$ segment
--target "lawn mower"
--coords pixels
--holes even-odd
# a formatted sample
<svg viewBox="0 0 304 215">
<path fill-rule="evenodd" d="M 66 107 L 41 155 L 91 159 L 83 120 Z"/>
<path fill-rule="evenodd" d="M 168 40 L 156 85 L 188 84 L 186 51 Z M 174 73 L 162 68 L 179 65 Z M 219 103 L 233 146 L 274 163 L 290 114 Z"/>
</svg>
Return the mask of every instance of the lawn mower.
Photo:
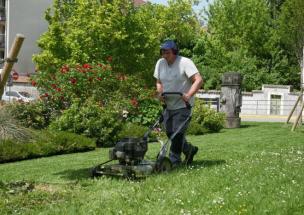
<svg viewBox="0 0 304 215">
<path fill-rule="evenodd" d="M 190 120 L 191 116 L 188 117 L 179 127 L 176 132 L 171 135 L 165 143 L 161 140 L 157 140 L 161 143 L 161 147 L 156 159 L 156 161 L 145 160 L 144 158 L 146 153 L 148 149 L 148 137 L 152 130 L 162 123 L 164 118 L 163 115 L 167 105 L 165 105 L 162 113 L 155 123 L 151 126 L 149 128 L 142 138 L 125 137 L 116 143 L 114 147 L 109 150 L 109 160 L 103 163 L 98 165 L 91 170 L 92 177 L 103 176 L 119 176 L 129 178 L 140 178 L 145 177 L 154 173 L 169 172 L 172 168 L 172 164 L 167 154 L 169 146 L 170 148 L 171 141 L 176 135 L 184 126 Z M 164 97 L 172 95 L 178 95 L 182 98 L 183 94 L 178 92 L 167 92 L 162 94 L 163 98 Z M 110 162 L 118 159 L 118 163 L 114 164 L 109 164 Z M 187 108 L 191 108 L 190 104 L 186 103 Z"/>
</svg>

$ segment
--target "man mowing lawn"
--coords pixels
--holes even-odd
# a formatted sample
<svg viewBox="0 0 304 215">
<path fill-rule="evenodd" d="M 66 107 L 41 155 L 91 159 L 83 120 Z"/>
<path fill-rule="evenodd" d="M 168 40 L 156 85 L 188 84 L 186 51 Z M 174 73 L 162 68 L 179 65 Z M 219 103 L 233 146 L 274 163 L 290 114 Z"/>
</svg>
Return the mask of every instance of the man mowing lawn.
<svg viewBox="0 0 304 215">
<path fill-rule="evenodd" d="M 202 87 L 203 80 L 198 70 L 192 61 L 192 60 L 178 55 L 179 49 L 173 40 L 166 40 L 161 46 L 160 51 L 162 58 L 158 60 L 155 67 L 154 76 L 157 80 L 156 81 L 157 92 L 161 95 L 162 93 L 173 92 L 178 92 L 183 94 L 182 99 L 178 96 L 166 96 L 164 97 L 160 96 L 160 99 L 166 103 L 166 109 L 164 113 L 164 124 L 166 129 L 166 133 L 169 138 L 173 134 L 178 130 L 180 126 L 191 114 L 191 108 L 187 108 L 186 104 L 194 105 L 194 95 Z M 181 153 L 185 153 L 185 164 L 191 164 L 195 155 L 198 151 L 198 147 L 192 145 L 187 142 L 185 138 L 186 131 L 189 120 L 184 127 L 177 134 L 172 140 L 169 157 L 174 167 L 181 164 Z"/>
</svg>

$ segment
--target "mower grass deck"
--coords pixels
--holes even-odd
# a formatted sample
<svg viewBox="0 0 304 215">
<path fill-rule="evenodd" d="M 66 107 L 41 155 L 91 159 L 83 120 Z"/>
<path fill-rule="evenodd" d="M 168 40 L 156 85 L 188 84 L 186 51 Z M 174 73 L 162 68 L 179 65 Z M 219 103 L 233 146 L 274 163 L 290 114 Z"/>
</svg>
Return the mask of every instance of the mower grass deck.
<svg viewBox="0 0 304 215">
<path fill-rule="evenodd" d="M 135 165 L 123 164 L 101 164 L 93 168 L 91 172 L 92 176 L 92 177 L 105 176 L 114 176 L 130 178 L 143 178 L 155 173 L 167 172 L 171 170 L 172 166 L 171 162 L 170 162 L 169 158 L 164 158 L 154 162 L 155 161 L 146 160 L 142 160 L 139 164 Z"/>
</svg>

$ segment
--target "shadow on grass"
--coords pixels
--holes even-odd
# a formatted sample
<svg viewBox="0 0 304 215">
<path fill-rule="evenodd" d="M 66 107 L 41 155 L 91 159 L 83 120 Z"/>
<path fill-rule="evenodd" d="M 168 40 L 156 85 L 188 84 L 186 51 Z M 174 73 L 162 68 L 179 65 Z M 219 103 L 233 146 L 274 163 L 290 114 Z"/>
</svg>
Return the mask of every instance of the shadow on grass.
<svg viewBox="0 0 304 215">
<path fill-rule="evenodd" d="M 206 167 L 210 167 L 224 164 L 227 162 L 224 160 L 195 160 L 197 161 L 193 161 L 192 166 Z"/>
<path fill-rule="evenodd" d="M 90 175 L 91 168 L 83 168 L 81 169 L 71 169 L 56 173 L 54 174 L 62 177 L 60 178 L 71 180 L 78 180 L 87 179 L 91 178 L 91 173 Z"/>
<path fill-rule="evenodd" d="M 251 125 L 247 124 L 242 124 L 241 123 L 240 128 L 245 128 L 256 127 L 260 126 L 257 124 L 249 124 Z"/>
<path fill-rule="evenodd" d="M 91 172 L 91 168 L 83 168 L 81 169 L 71 169 L 56 173 L 54 174 L 62 177 L 60 178 L 71 180 L 77 180 L 90 179 L 92 178 L 90 172 Z M 227 162 L 224 160 L 195 160 L 197 161 L 193 161 L 192 165 L 194 168 L 201 167 L 210 167 L 224 164 Z M 125 179 L 127 178 L 116 176 L 106 176 L 109 177 L 119 179 Z M 185 167 L 183 164 L 180 168 L 176 168 L 179 170 L 184 169 Z"/>
</svg>

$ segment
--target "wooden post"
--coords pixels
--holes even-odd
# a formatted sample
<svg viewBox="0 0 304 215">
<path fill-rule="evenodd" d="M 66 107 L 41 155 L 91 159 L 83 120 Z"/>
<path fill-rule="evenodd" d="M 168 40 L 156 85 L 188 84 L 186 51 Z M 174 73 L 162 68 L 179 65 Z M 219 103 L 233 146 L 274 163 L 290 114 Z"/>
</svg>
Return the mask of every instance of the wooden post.
<svg viewBox="0 0 304 215">
<path fill-rule="evenodd" d="M 1 100 L 4 90 L 4 88 L 6 84 L 7 80 L 15 62 L 17 61 L 17 57 L 21 48 L 23 42 L 25 38 L 24 35 L 20 34 L 17 34 L 14 41 L 9 53 L 8 57 L 4 60 L 6 60 L 2 71 L 0 83 L 0 98 Z"/>
<path fill-rule="evenodd" d="M 300 92 L 300 94 L 297 100 L 290 113 L 287 119 L 286 124 L 288 124 L 290 119 L 294 112 L 298 104 L 302 97 L 303 93 L 303 87 Z"/>
<path fill-rule="evenodd" d="M 297 99 L 301 101 L 301 108 L 297 118 L 296 117 L 296 121 L 295 121 L 291 130 L 292 131 L 294 131 L 298 124 L 302 124 L 302 115 L 304 107 L 303 96 L 303 92 L 304 88 L 303 83 L 304 85 L 304 46 L 303 49 L 303 53 L 301 63 L 301 86 L 300 84 L 301 89 L 301 93 L 299 97 L 301 99 Z"/>
<path fill-rule="evenodd" d="M 287 125 L 289 121 L 299 102 L 302 106 L 302 107 L 298 116 L 295 123 L 294 124 L 292 128 L 292 132 L 295 129 L 299 121 L 299 124 L 302 124 L 302 115 L 304 103 L 303 100 L 304 94 L 303 96 L 304 86 L 304 45 L 303 47 L 303 51 L 302 60 L 300 64 L 301 69 L 300 86 L 300 90 L 301 88 L 300 94 L 298 98 L 289 115 L 286 122 Z"/>
<path fill-rule="evenodd" d="M 304 102 L 301 107 L 300 111 L 297 118 L 296 117 L 296 121 L 295 121 L 291 130 L 292 131 L 294 131 L 297 126 L 300 119 L 301 118 L 304 107 Z"/>
<path fill-rule="evenodd" d="M 302 51 L 302 55 L 301 70 L 301 83 L 300 87 L 302 91 L 303 92 L 304 76 L 304 45 Z M 301 112 L 300 112 L 301 114 L 299 123 L 301 126 L 303 121 L 302 114 L 303 108 Z M 303 106 L 304 102 L 303 97 L 303 93 L 302 92 L 301 97 L 301 103 Z"/>
</svg>

